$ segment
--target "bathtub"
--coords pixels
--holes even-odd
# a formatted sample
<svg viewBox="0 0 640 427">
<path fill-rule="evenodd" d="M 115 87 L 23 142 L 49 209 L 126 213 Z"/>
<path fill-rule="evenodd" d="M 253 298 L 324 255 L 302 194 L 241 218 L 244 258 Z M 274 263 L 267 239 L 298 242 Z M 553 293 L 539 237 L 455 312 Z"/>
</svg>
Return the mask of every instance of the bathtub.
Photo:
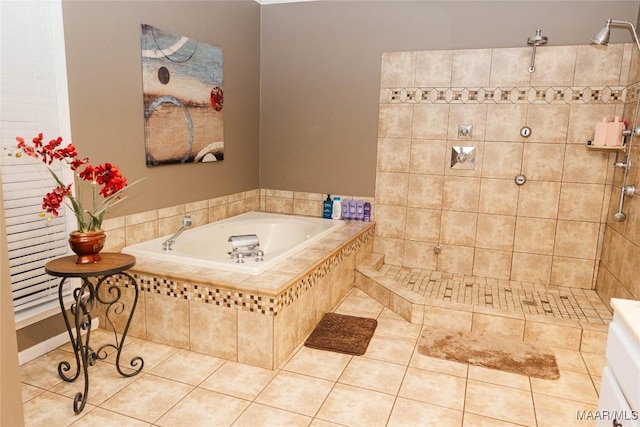
<svg viewBox="0 0 640 427">
<path fill-rule="evenodd" d="M 178 237 L 170 250 L 163 249 L 163 244 L 171 235 L 126 247 L 121 251 L 138 257 L 247 274 L 257 275 L 345 225 L 344 221 L 258 212 L 249 212 L 234 217 L 186 230 Z M 229 236 L 252 235 L 257 235 L 259 242 L 259 249 L 264 252 L 261 260 L 256 262 L 257 256 L 245 257 L 241 263 L 231 258 L 232 245 L 229 241 Z"/>
</svg>

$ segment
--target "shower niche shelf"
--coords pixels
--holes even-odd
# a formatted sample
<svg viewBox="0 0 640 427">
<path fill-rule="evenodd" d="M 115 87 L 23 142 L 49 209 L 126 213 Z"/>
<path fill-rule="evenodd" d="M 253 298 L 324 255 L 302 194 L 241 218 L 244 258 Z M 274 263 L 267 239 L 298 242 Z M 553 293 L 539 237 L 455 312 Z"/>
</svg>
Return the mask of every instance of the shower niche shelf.
<svg viewBox="0 0 640 427">
<path fill-rule="evenodd" d="M 586 144 L 587 149 L 597 151 L 624 151 L 626 144 L 623 143 L 623 145 L 617 146 L 597 146 L 593 145 L 591 140 L 588 140 Z"/>
</svg>

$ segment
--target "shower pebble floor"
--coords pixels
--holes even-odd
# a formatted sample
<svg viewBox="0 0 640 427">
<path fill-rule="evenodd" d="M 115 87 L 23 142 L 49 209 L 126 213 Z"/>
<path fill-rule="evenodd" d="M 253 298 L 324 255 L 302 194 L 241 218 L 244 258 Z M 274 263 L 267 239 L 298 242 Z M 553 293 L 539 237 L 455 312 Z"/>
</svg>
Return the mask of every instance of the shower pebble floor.
<svg viewBox="0 0 640 427">
<path fill-rule="evenodd" d="M 548 286 L 526 282 L 449 273 L 384 264 L 378 271 L 393 281 L 419 295 L 436 300 L 481 306 L 494 309 L 583 321 L 599 324 L 608 324 L 612 319 L 612 314 L 594 290 L 589 290 L 576 288 Z"/>
<path fill-rule="evenodd" d="M 132 378 L 121 377 L 115 369 L 113 354 L 90 368 L 90 386 L 87 405 L 80 415 L 73 414 L 73 396 L 84 387 L 82 378 L 71 384 L 62 381 L 57 373 L 58 362 L 74 360 L 69 343 L 21 366 L 22 393 L 26 426 L 130 426 L 285 427 L 302 426 L 325 427 L 392 427 L 435 426 L 439 427 L 524 426 L 594 426 L 593 418 L 582 419 L 596 412 L 602 370 L 606 362 L 604 354 L 552 347 L 562 376 L 557 380 L 545 380 L 424 356 L 417 351 L 417 343 L 425 327 L 407 322 L 359 289 L 353 289 L 336 308 L 335 312 L 378 319 L 378 326 L 364 356 L 353 356 L 299 346 L 282 366 L 273 371 L 140 339 L 127 338 L 123 355 L 124 365 L 134 356 L 143 356 L 145 364 L 142 373 Z M 107 331 L 97 330 L 92 333 L 92 342 L 97 347 L 113 338 Z"/>
</svg>

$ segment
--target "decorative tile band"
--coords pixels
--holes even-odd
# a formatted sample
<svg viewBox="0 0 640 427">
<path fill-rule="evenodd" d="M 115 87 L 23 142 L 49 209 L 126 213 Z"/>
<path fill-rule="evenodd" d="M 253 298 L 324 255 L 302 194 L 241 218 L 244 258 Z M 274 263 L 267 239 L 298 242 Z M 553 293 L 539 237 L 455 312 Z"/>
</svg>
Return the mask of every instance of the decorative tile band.
<svg viewBox="0 0 640 427">
<path fill-rule="evenodd" d="M 376 228 L 372 227 L 358 236 L 325 261 L 321 265 L 310 271 L 295 283 L 276 297 L 268 297 L 247 293 L 241 290 L 224 289 L 204 284 L 158 277 L 152 275 L 133 272 L 132 276 L 136 279 L 140 292 L 147 292 L 190 301 L 217 305 L 223 307 L 259 313 L 268 316 L 276 316 L 282 309 L 291 304 L 299 298 L 332 270 L 374 238 Z M 133 287 L 131 281 L 125 276 L 113 276 L 107 279 L 107 283 L 129 288 Z"/>
<path fill-rule="evenodd" d="M 624 86 L 600 87 L 519 87 L 437 88 L 433 87 L 383 88 L 386 98 L 381 100 L 381 104 L 406 103 L 459 104 L 503 103 L 510 104 L 578 104 L 607 103 L 624 103 L 629 88 Z"/>
</svg>

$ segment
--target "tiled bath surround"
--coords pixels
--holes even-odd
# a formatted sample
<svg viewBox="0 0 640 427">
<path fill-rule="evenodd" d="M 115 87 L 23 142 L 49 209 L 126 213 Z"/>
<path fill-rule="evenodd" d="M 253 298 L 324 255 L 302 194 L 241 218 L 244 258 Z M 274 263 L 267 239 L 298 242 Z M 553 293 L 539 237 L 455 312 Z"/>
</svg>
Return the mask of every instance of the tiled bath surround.
<svg viewBox="0 0 640 427">
<path fill-rule="evenodd" d="M 377 221 L 374 251 L 385 255 L 385 263 L 414 268 L 594 290 L 612 190 L 616 153 L 586 150 L 586 141 L 592 139 L 595 124 L 604 117 L 623 116 L 626 98 L 636 98 L 630 91 L 628 77 L 632 62 L 632 44 L 599 49 L 591 46 L 550 46 L 539 49 L 534 73 L 528 73 L 530 48 L 385 53 L 382 58 L 376 198 Z M 475 170 L 451 169 L 450 162 L 451 146 L 474 146 L 477 154 Z M 472 138 L 457 136 L 459 124 L 473 124 Z M 522 187 L 515 184 L 514 178 L 522 172 L 528 180 Z M 520 136 L 520 129 L 526 125 L 533 131 L 527 139 Z M 442 247 L 440 255 L 434 252 L 435 245 Z"/>
<path fill-rule="evenodd" d="M 141 259 L 131 271 L 140 289 L 138 304 L 129 332 L 131 336 L 269 369 L 276 369 L 311 331 L 325 313 L 333 309 L 353 286 L 356 266 L 372 251 L 374 224 L 349 220 L 347 225 L 276 266 L 257 276 Z M 105 221 L 108 251 L 118 251 L 127 245 L 173 233 L 178 229 L 183 215 L 191 215 L 196 225 L 212 222 L 252 210 L 315 216 L 322 212 L 322 195 L 269 190 L 258 190 L 225 197 Z M 133 291 L 126 279 L 120 278 L 127 300 L 126 307 L 130 310 Z M 127 312 L 110 316 L 118 330 L 122 330 Z M 103 314 L 101 324 L 106 325 Z"/>
</svg>

